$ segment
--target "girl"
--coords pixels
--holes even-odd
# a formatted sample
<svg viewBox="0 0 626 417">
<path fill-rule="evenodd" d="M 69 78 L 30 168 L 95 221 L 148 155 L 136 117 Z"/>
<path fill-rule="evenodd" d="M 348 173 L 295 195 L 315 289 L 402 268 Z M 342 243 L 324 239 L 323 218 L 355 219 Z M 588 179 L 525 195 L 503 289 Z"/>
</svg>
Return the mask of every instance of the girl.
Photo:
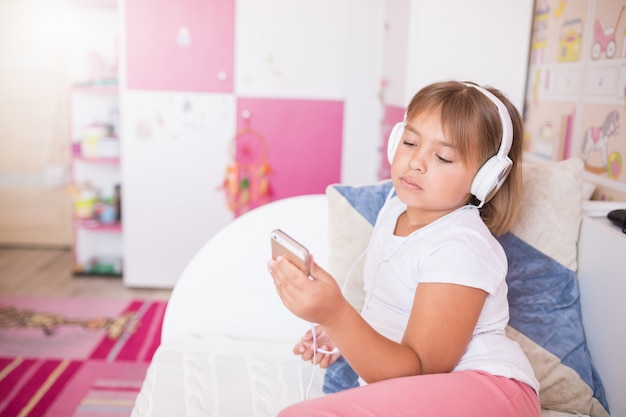
<svg viewBox="0 0 626 417">
<path fill-rule="evenodd" d="M 515 107 L 497 90 L 481 88 L 475 84 L 450 81 L 432 84 L 419 91 L 410 102 L 404 122 L 392 130 L 389 147 L 393 192 L 379 213 L 367 251 L 364 270 L 365 303 L 361 312 L 356 311 L 343 296 L 335 279 L 312 261 L 310 279 L 284 258 L 269 261 L 268 266 L 278 293 L 286 307 L 300 318 L 316 324 L 316 347 L 309 331 L 293 349 L 304 360 L 311 360 L 314 348 L 321 367 L 328 367 L 341 355 L 359 376 L 360 387 L 292 405 L 283 411 L 280 416 L 486 416 L 540 416 L 537 381 L 530 365 L 519 345 L 505 336 L 508 314 L 506 275 L 507 263 L 503 249 L 493 236 L 504 233 L 511 227 L 521 203 L 521 181 L 522 121 Z"/>
</svg>

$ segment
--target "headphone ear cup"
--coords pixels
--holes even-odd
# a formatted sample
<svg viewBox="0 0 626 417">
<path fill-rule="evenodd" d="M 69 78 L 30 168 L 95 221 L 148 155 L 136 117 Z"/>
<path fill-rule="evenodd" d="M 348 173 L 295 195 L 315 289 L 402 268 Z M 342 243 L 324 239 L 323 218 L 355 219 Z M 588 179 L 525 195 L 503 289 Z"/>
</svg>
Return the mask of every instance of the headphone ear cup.
<svg viewBox="0 0 626 417">
<path fill-rule="evenodd" d="M 401 139 L 404 128 L 404 122 L 399 122 L 395 124 L 390 133 L 387 145 L 387 155 L 389 163 L 391 164 L 393 160 L 395 153 Z"/>
<path fill-rule="evenodd" d="M 474 178 L 469 192 L 476 197 L 483 204 L 490 200 L 499 189 L 507 177 L 512 167 L 512 162 L 507 156 L 503 157 L 494 156 L 487 160 L 479 170 Z"/>
</svg>

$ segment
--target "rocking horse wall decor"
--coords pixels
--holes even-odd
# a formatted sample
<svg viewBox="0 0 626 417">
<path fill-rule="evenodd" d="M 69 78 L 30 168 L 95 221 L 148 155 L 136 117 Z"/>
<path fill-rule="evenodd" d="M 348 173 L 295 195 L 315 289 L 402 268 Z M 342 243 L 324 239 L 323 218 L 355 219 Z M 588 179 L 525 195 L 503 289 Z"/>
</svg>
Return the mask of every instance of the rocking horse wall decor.
<svg viewBox="0 0 626 417">
<path fill-rule="evenodd" d="M 612 110 L 606 116 L 602 124 L 598 126 L 590 126 L 585 132 L 583 140 L 582 155 L 586 170 L 598 174 L 608 173 L 612 177 L 617 177 L 610 174 L 616 170 L 609 163 L 612 159 L 609 153 L 609 139 L 619 133 L 619 114 L 616 110 Z M 599 153 L 601 164 L 592 164 L 589 156 L 593 153 Z"/>
</svg>

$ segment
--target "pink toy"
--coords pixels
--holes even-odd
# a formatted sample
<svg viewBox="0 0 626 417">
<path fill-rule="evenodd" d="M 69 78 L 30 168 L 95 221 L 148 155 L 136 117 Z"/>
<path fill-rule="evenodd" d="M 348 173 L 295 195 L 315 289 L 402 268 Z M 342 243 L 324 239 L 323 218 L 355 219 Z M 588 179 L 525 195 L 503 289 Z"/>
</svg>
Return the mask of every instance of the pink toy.
<svg viewBox="0 0 626 417">
<path fill-rule="evenodd" d="M 618 15 L 616 23 L 614 27 L 606 27 L 603 20 L 599 18 L 595 20 L 594 29 L 594 43 L 592 47 L 591 54 L 593 59 L 598 59 L 603 51 L 606 53 L 607 58 L 611 59 L 615 55 L 616 49 L 616 29 L 618 25 L 625 7 L 623 5 Z"/>
</svg>

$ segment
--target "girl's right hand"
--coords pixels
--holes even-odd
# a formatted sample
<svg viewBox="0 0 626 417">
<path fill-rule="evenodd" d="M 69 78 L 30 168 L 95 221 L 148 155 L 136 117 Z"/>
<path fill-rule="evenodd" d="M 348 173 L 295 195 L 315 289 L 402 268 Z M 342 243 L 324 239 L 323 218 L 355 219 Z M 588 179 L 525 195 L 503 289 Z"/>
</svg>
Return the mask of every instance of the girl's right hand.
<svg viewBox="0 0 626 417">
<path fill-rule="evenodd" d="M 303 360 L 318 364 L 322 368 L 326 368 L 336 361 L 341 355 L 336 348 L 335 344 L 319 325 L 314 326 L 315 336 L 316 347 L 313 343 L 313 334 L 312 330 L 307 331 L 302 337 L 300 341 L 295 346 L 293 350 L 294 354 L 300 355 Z M 332 353 L 328 353 L 320 352 L 321 350 Z M 314 355 L 314 349 L 316 350 Z"/>
</svg>

